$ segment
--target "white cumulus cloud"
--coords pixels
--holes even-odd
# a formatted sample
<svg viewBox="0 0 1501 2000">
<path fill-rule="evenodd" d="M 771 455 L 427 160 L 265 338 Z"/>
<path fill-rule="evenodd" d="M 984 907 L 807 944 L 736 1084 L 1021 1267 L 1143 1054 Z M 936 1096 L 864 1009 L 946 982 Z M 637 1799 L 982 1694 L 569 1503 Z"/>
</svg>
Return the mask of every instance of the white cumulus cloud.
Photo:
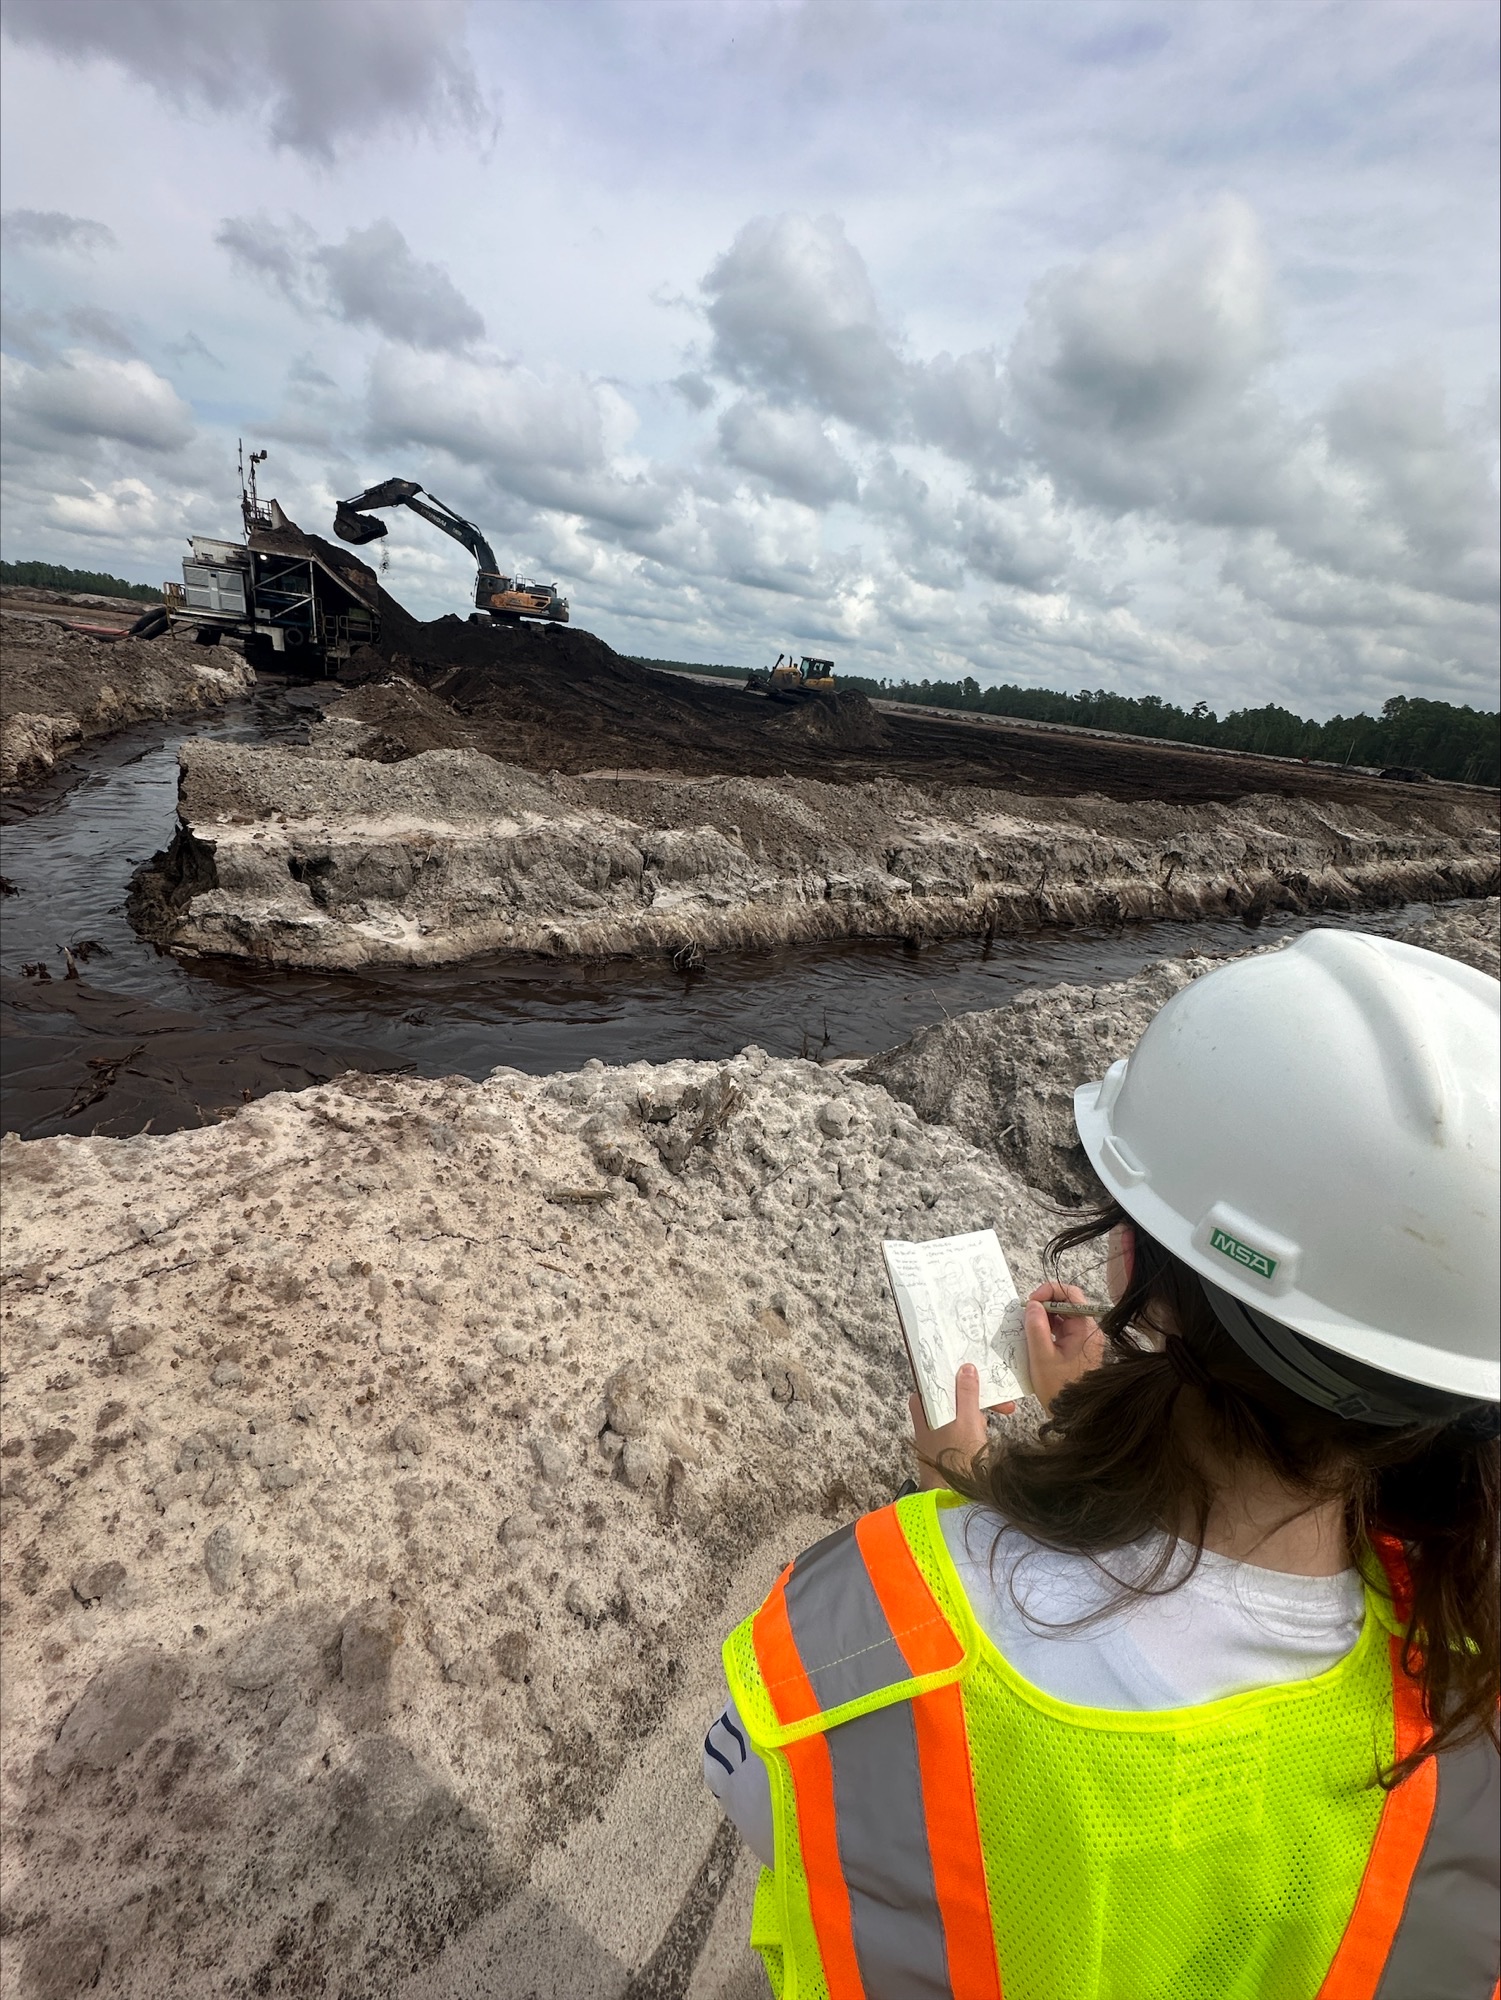
<svg viewBox="0 0 1501 2000">
<path fill-rule="evenodd" d="M 885 330 L 866 265 L 837 217 L 784 214 L 748 222 L 702 281 L 713 338 L 712 364 L 719 373 L 784 399 L 801 399 L 879 434 L 894 421 L 902 380 L 902 364 Z"/>
<path fill-rule="evenodd" d="M 838 500 L 854 501 L 859 491 L 855 469 L 843 455 L 818 414 L 808 409 L 787 410 L 744 396 L 721 413 L 717 434 L 723 454 L 731 464 L 764 478 L 775 491 L 815 507 L 827 506 Z"/>
<path fill-rule="evenodd" d="M 484 320 L 440 265 L 415 257 L 400 231 L 386 218 L 359 230 L 350 230 L 342 243 L 324 246 L 316 257 L 326 279 L 335 315 L 352 325 L 365 325 L 418 348 L 455 350 L 483 336 Z"/>
<path fill-rule="evenodd" d="M 659 477 L 619 462 L 634 423 L 634 413 L 617 389 L 563 368 L 533 369 L 509 360 L 444 358 L 389 346 L 378 351 L 370 370 L 367 431 L 371 445 L 397 452 L 412 447 L 439 452 L 482 473 L 495 489 L 540 507 L 585 514 L 612 529 L 640 529 L 660 524 L 671 505 L 670 491 Z"/>
<path fill-rule="evenodd" d="M 166 98 L 219 111 L 266 114 L 273 143 L 324 162 L 395 127 L 482 132 L 491 118 L 465 46 L 466 0 L 212 0 L 8 0 L 3 24 L 7 36 L 69 62 L 108 59 Z"/>
<path fill-rule="evenodd" d="M 6 246 L 14 250 L 57 251 L 87 256 L 115 247 L 116 239 L 113 231 L 101 222 L 59 211 L 20 208 L 6 211 L 0 219 L 0 234 Z"/>
<path fill-rule="evenodd" d="M 42 367 L 3 357 L 6 415 L 20 442 L 37 450 L 55 439 L 107 439 L 154 453 L 173 453 L 191 442 L 195 429 L 192 412 L 171 384 L 143 360 L 113 358 L 77 348 L 66 350 L 56 361 Z"/>
<path fill-rule="evenodd" d="M 361 229 L 350 229 L 340 243 L 322 243 L 308 222 L 295 215 L 280 223 L 262 213 L 223 219 L 214 238 L 239 267 L 251 275 L 268 279 L 302 311 L 324 315 L 356 327 L 369 327 L 389 339 L 432 350 L 459 350 L 484 334 L 484 320 L 440 265 L 417 257 L 396 224 L 384 217 Z"/>
</svg>

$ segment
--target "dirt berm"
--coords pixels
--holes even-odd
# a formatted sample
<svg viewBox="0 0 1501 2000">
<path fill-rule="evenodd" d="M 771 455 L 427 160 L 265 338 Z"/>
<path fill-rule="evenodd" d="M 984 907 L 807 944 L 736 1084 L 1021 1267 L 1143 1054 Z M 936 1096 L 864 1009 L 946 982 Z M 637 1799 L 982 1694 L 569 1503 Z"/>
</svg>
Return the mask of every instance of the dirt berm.
<svg viewBox="0 0 1501 2000">
<path fill-rule="evenodd" d="M 1097 987 L 1064 986 L 1024 993 L 1006 1007 L 965 1013 L 935 1024 L 853 1072 L 910 1105 L 925 1122 L 953 1129 L 977 1145 L 996 1152 L 1028 1185 L 1071 1207 L 1092 1200 L 1099 1188 L 1073 1127 L 1072 1094 L 1079 1085 L 1102 1074 L 1115 1054 L 1132 1048 L 1154 1014 L 1176 991 L 1214 967 L 1214 958 L 1194 956 L 1160 961 L 1127 980 Z M 1452 907 L 1401 933 L 1402 941 L 1451 956 L 1495 978 L 1501 973 L 1501 903 L 1495 899 Z"/>
<path fill-rule="evenodd" d="M 1055 798 L 970 784 L 923 787 L 888 776 L 832 783 L 808 777 L 673 776 L 654 771 L 540 776 L 471 748 L 425 750 L 390 763 L 371 756 L 371 725 L 348 718 L 341 704 L 305 750 L 193 742 L 182 749 L 178 836 L 138 877 L 130 909 L 137 926 L 178 950 L 311 968 L 452 961 L 492 951 L 587 958 L 766 946 L 797 939 L 997 933 L 1047 925 L 1239 914 L 1253 924 L 1271 910 L 1337 909 L 1491 893 L 1497 881 L 1497 826 L 1488 796 L 1447 787 L 1320 800 L 1262 794 L 1206 803 L 1083 795 Z"/>
<path fill-rule="evenodd" d="M 785 1559 L 791 1520 L 842 1519 L 890 1494 L 904 1475 L 902 1366 L 877 1248 L 881 1236 L 998 1226 L 1030 1282 L 1050 1217 L 1006 1169 L 951 1134 L 926 1130 L 882 1091 L 750 1051 L 737 1061 L 431 1084 L 362 1077 L 262 1101 L 217 1127 L 155 1139 L 6 1142 L 5 1765 L 7 1956 L 20 1994 L 107 1993 L 383 1993 L 481 1916 L 537 1891 L 537 1860 L 634 1773 L 681 1692 L 698 1731 L 717 1682 L 712 1647 L 733 1578 L 754 1557 L 751 1598 Z M 715 1833 L 685 1742 L 676 1846 L 616 1885 L 633 1910 L 635 1964 L 609 1944 L 608 1874 L 579 1888 L 599 1934 L 559 1996 L 615 1991 L 661 1943 Z"/>
<path fill-rule="evenodd" d="M 59 759 L 84 741 L 152 718 L 210 710 L 251 691 L 255 676 L 239 652 L 225 647 L 210 649 L 181 638 L 104 640 L 69 631 L 54 616 L 7 607 L 0 611 L 0 790 L 15 790 L 46 778 Z M 86 620 L 91 608 L 107 600 L 89 597 L 77 599 L 77 615 Z M 137 616 L 143 607 L 128 600 L 115 600 Z"/>
<path fill-rule="evenodd" d="M 580 628 L 499 624 L 448 617 L 422 624 L 381 591 L 382 649 L 359 654 L 344 672 L 364 680 L 343 712 L 373 725 L 385 755 L 394 758 L 433 748 L 474 748 L 545 774 L 644 768 L 686 775 L 802 776 L 840 781 L 889 776 L 926 786 L 976 785 L 1058 796 L 1088 793 L 1119 799 L 1231 800 L 1249 794 L 1369 801 L 1391 809 L 1393 788 L 1368 774 L 1283 759 L 1220 755 L 1195 748 L 1031 729 L 988 717 L 984 728 L 967 728 L 920 712 L 881 713 L 853 689 L 785 705 L 723 681 L 713 685 L 644 667 Z M 318 542 L 319 553 L 348 565 L 349 555 Z"/>
<path fill-rule="evenodd" d="M 744 2000 L 763 1992 L 745 1949 L 752 1874 L 698 1783 L 698 1739 L 719 1688 L 716 1639 L 810 1538 L 890 1495 L 907 1470 L 904 1363 L 880 1272 L 879 1239 L 996 1226 L 1026 1287 L 1058 1213 L 997 1152 L 916 1117 L 875 1082 L 750 1050 L 734 1061 L 427 1082 L 356 1077 L 259 1102 L 217 1126 L 158 1138 L 6 1141 L 3 1508 L 3 1882 L 7 1997 L 328 1995 L 330 2000 Z M 1096 1073 L 1127 1048 L 1163 982 L 1157 968 L 1122 987 L 1057 989 L 991 1018 L 1020 1090 L 1041 1091 L 1057 1061 Z"/>
</svg>

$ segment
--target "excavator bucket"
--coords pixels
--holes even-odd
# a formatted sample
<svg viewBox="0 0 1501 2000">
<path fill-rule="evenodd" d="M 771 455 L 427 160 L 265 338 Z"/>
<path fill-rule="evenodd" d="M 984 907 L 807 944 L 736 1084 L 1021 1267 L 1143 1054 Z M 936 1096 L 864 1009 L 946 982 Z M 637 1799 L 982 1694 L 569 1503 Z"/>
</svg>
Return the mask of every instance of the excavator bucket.
<svg viewBox="0 0 1501 2000">
<path fill-rule="evenodd" d="M 334 532 L 341 539 L 351 544 L 360 545 L 385 536 L 388 532 L 387 523 L 374 516 L 357 512 L 348 502 L 339 502 L 335 512 Z"/>
<path fill-rule="evenodd" d="M 419 483 L 394 477 L 367 489 L 351 499 L 337 502 L 334 528 L 337 536 L 347 542 L 358 545 L 384 537 L 388 531 L 387 524 L 363 512 L 364 509 L 397 505 L 411 500 L 423 492 Z"/>
</svg>

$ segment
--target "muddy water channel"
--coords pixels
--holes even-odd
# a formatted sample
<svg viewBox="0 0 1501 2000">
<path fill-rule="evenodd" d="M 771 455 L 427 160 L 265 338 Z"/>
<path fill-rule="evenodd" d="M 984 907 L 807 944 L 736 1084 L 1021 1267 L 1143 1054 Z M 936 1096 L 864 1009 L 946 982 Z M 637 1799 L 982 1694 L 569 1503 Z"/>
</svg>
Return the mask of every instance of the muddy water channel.
<svg viewBox="0 0 1501 2000">
<path fill-rule="evenodd" d="M 306 734 L 296 695 L 268 688 L 210 720 L 148 726 L 83 751 L 47 789 L 6 801 L 0 845 L 7 882 L 0 947 L 4 1040 L 0 1127 L 26 1134 L 159 1131 L 205 1122 L 265 1091 L 301 1087 L 353 1067 L 479 1077 L 501 1063 L 537 1074 L 602 1061 L 716 1058 L 755 1042 L 775 1054 L 835 1059 L 888 1048 L 942 1015 L 1002 1004 L 1025 986 L 1121 978 L 1151 959 L 1193 951 L 1225 952 L 1294 933 L 1316 920 L 1397 931 L 1432 914 L 1426 904 L 1366 915 L 1269 918 L 1253 935 L 1236 920 L 1042 932 L 983 944 L 973 937 L 909 948 L 899 940 L 847 942 L 713 957 L 702 971 L 678 973 L 664 960 L 564 966 L 553 960 L 479 959 L 456 965 L 327 975 L 252 971 L 231 962 L 182 962 L 135 935 L 123 912 L 132 871 L 169 841 L 174 824 L 178 745 L 187 738 L 296 743 Z M 62 947 L 71 948 L 79 977 L 70 979 Z"/>
</svg>

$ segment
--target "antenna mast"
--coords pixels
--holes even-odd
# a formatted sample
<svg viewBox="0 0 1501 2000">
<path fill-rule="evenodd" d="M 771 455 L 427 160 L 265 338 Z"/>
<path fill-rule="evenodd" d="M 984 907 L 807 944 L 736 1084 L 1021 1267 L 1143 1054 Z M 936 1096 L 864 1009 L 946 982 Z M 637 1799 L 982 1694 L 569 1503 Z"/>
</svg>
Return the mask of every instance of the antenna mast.
<svg viewBox="0 0 1501 2000">
<path fill-rule="evenodd" d="M 239 470 L 242 518 L 247 538 L 254 527 L 269 527 L 274 525 L 270 511 L 259 502 L 257 491 L 256 468 L 267 460 L 267 450 L 253 451 L 249 459 L 248 482 L 242 438 L 239 442 Z"/>
</svg>

